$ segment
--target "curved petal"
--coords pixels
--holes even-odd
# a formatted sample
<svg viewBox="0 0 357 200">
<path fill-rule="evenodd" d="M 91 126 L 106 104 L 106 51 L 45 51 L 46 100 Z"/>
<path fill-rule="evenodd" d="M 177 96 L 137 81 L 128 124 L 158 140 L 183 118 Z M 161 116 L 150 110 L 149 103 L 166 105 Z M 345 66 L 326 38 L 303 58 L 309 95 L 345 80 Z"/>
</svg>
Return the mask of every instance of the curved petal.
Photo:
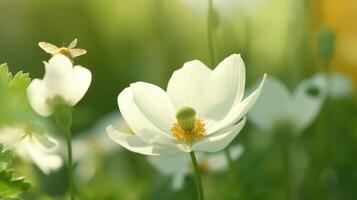
<svg viewBox="0 0 357 200">
<path fill-rule="evenodd" d="M 178 109 L 185 106 L 189 106 L 195 109 L 198 115 L 198 116 L 202 117 L 203 109 L 205 101 L 207 101 L 204 96 L 205 89 L 210 75 L 211 71 L 207 66 L 198 60 L 194 60 L 184 64 L 183 67 L 173 73 L 169 81 L 167 88 L 167 93 L 176 109 Z"/>
<path fill-rule="evenodd" d="M 29 102 L 31 106 L 39 115 L 47 117 L 48 116 L 53 112 L 46 102 L 47 100 L 47 91 L 46 86 L 45 86 L 43 81 L 39 79 L 34 79 L 30 84 L 28 88 L 27 89 L 27 94 Z"/>
<path fill-rule="evenodd" d="M 254 125 L 263 130 L 268 131 L 274 127 L 275 123 L 287 117 L 289 118 L 291 112 L 293 108 L 292 107 L 290 93 L 287 87 L 277 79 L 273 77 L 269 76 L 266 80 L 264 85 L 264 89 L 261 93 L 259 98 L 256 102 L 253 108 L 249 111 L 248 115 L 249 119 Z M 278 105 L 279 109 L 275 106 Z"/>
<path fill-rule="evenodd" d="M 72 81 L 71 90 L 71 97 L 69 100 L 70 105 L 73 106 L 79 102 L 85 94 L 89 87 L 91 83 L 92 74 L 91 73 L 89 70 L 83 67 L 79 66 L 75 66 L 73 69 Z"/>
<path fill-rule="evenodd" d="M 242 117 L 244 117 L 249 110 L 255 103 L 259 96 L 264 84 L 266 78 L 266 74 L 265 73 L 263 79 L 261 82 L 258 88 L 251 94 L 241 102 L 236 101 L 229 112 L 224 119 L 220 121 L 213 126 L 211 127 L 207 127 L 207 133 L 208 135 L 217 133 L 218 132 L 225 129 L 226 128 L 231 126 L 238 122 Z"/>
<path fill-rule="evenodd" d="M 175 154 L 180 152 L 178 148 L 177 148 L 173 145 L 151 144 L 141 139 L 139 136 L 120 132 L 116 131 L 111 125 L 107 127 L 107 132 L 109 137 L 116 142 L 128 150 L 138 153 L 146 155 L 166 155 Z"/>
<path fill-rule="evenodd" d="M 299 132 L 301 131 L 311 124 L 318 114 L 328 93 L 327 84 L 325 84 L 325 80 L 321 79 L 316 79 L 312 78 L 301 82 L 296 89 L 291 103 L 292 105 L 292 109 L 291 116 L 297 130 Z M 310 94 L 309 91 L 311 88 L 316 89 L 317 93 L 315 94 Z"/>
<path fill-rule="evenodd" d="M 134 101 L 139 109 L 146 118 L 150 120 L 155 126 L 161 130 L 166 133 L 171 133 L 171 129 L 173 125 L 176 121 L 175 116 L 176 111 L 171 102 L 166 92 L 159 87 L 152 84 L 142 82 L 139 82 L 129 85 L 133 92 L 133 97 Z"/>
<path fill-rule="evenodd" d="M 239 134 L 244 125 L 246 121 L 246 117 L 244 117 L 240 122 L 236 124 L 229 130 L 222 133 L 218 133 L 215 135 L 210 135 L 206 138 L 194 144 L 192 148 L 195 151 L 212 152 L 216 152 L 221 150 L 227 147 L 232 140 Z"/>
<path fill-rule="evenodd" d="M 232 107 L 235 102 L 240 102 L 243 96 L 245 83 L 245 66 L 241 56 L 237 54 L 233 54 L 225 59 L 213 70 L 209 79 L 207 82 L 207 86 L 205 92 L 204 105 L 206 106 L 204 116 L 204 118 L 212 119 L 218 121 L 224 118 Z"/>
<path fill-rule="evenodd" d="M 63 162 L 60 156 L 55 154 L 53 150 L 49 149 L 48 149 L 39 142 L 36 138 L 32 138 L 28 136 L 24 138 L 21 142 L 18 147 L 18 151 L 23 152 L 19 154 L 25 155 L 25 154 L 29 156 L 24 159 L 31 159 L 33 163 L 37 165 L 43 173 L 48 174 L 55 170 L 59 169 L 62 166 Z"/>
<path fill-rule="evenodd" d="M 119 94 L 118 99 L 118 103 L 120 111 L 124 119 L 127 123 L 130 128 L 135 134 L 139 136 L 145 141 L 149 143 L 153 142 L 172 143 L 175 141 L 172 136 L 162 131 L 153 124 L 138 108 L 134 101 L 133 92 L 131 88 L 126 88 Z"/>
<path fill-rule="evenodd" d="M 47 88 L 48 96 L 49 97 L 51 98 L 56 96 L 60 96 L 66 100 L 69 100 L 71 96 L 71 92 L 73 67 L 71 60 L 65 56 L 60 54 L 57 54 L 50 59 L 48 64 L 45 61 L 45 69 L 46 71 L 43 80 Z"/>
<path fill-rule="evenodd" d="M 172 188 L 174 191 L 178 191 L 182 189 L 183 187 L 186 175 L 189 173 L 187 168 L 187 167 L 180 170 L 175 174 L 174 175 L 172 178 L 172 183 L 171 181 Z"/>
</svg>

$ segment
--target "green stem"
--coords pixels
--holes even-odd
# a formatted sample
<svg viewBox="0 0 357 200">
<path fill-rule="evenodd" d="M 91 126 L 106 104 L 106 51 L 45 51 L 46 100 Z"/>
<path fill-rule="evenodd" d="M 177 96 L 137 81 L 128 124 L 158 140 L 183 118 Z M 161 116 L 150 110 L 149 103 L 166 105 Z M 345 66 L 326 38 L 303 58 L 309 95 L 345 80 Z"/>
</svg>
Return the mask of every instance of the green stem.
<svg viewBox="0 0 357 200">
<path fill-rule="evenodd" d="M 72 150 L 71 133 L 69 127 L 68 129 L 65 134 L 66 134 L 67 145 L 68 159 L 68 181 L 70 193 L 70 198 L 71 200 L 75 200 L 75 193 L 73 177 L 73 167 L 72 154 Z"/>
<path fill-rule="evenodd" d="M 198 195 L 198 199 L 200 200 L 204 200 L 204 196 L 203 191 L 201 180 L 199 168 L 196 157 L 194 152 L 192 152 L 194 151 L 190 152 L 191 160 L 194 168 L 195 176 L 196 187 Z"/>
<path fill-rule="evenodd" d="M 214 67 L 217 63 L 217 50 L 215 46 L 214 35 L 214 17 L 213 2 L 212 0 L 208 0 L 208 8 L 207 27 L 207 36 L 208 42 L 209 54 L 211 62 L 211 66 Z"/>
<path fill-rule="evenodd" d="M 232 174 L 234 171 L 234 162 L 232 158 L 231 157 L 230 149 L 228 146 L 225 150 L 225 155 L 228 162 L 229 170 Z"/>
<path fill-rule="evenodd" d="M 217 63 L 217 49 L 215 43 L 216 45 L 214 38 L 214 27 L 216 22 L 214 20 L 214 15 L 213 0 L 208 0 L 208 10 L 207 27 L 207 31 L 208 43 L 209 51 L 211 62 L 211 66 L 214 67 Z M 225 153 L 227 160 L 229 164 L 230 171 L 234 170 L 233 167 L 233 160 L 230 155 L 230 150 L 228 146 L 225 151 Z"/>
</svg>

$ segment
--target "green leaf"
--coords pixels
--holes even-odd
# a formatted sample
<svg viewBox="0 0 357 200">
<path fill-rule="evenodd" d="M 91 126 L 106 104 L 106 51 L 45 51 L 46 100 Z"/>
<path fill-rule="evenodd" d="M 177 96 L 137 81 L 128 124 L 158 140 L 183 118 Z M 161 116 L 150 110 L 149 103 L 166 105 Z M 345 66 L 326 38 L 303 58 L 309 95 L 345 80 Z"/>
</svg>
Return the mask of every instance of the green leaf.
<svg viewBox="0 0 357 200">
<path fill-rule="evenodd" d="M 26 90 L 28 86 L 29 85 L 31 80 L 28 73 L 24 73 L 21 71 L 17 73 L 10 82 L 9 86 L 11 91 L 16 95 L 19 96 L 24 95 L 26 94 Z"/>
<path fill-rule="evenodd" d="M 14 171 L 11 169 L 6 170 L 0 171 L 0 196 L 7 197 L 15 197 L 22 192 L 23 192 L 29 189 L 30 187 L 30 183 L 26 181 L 23 177 L 14 177 Z"/>
<path fill-rule="evenodd" d="M 6 149 L 4 149 L 2 144 L 0 144 L 0 163 L 6 163 L 6 164 L 10 162 L 11 158 L 12 154 L 11 156 L 11 151 Z"/>
<path fill-rule="evenodd" d="M 12 156 L 11 151 L 4 148 L 2 144 L 0 144 L 0 163 L 3 167 L 0 170 L 0 200 L 10 200 L 21 199 L 17 196 L 30 188 L 30 183 L 22 177 L 16 177 L 14 176 L 14 172 L 15 170 L 9 166 L 10 160 L 11 162 Z"/>
<path fill-rule="evenodd" d="M 11 73 L 9 73 L 8 66 L 5 62 L 4 64 L 0 64 L 0 84 L 7 83 L 11 80 Z"/>
</svg>

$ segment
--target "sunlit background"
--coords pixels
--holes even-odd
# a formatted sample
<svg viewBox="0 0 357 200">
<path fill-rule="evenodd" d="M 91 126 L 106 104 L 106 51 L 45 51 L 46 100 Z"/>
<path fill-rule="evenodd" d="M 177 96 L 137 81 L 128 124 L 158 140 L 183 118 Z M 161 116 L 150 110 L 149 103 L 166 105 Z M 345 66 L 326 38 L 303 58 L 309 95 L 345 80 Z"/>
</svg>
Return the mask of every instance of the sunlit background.
<svg viewBox="0 0 357 200">
<path fill-rule="evenodd" d="M 219 61 L 234 53 L 240 53 L 246 65 L 247 79 L 246 87 L 249 92 L 261 79 L 265 72 L 293 93 L 304 80 L 312 80 L 318 73 L 339 74 L 335 89 L 324 89 L 338 93 L 325 96 L 312 116 L 305 116 L 304 111 L 313 109 L 304 104 L 293 105 L 295 114 L 308 119 L 303 127 L 295 129 L 293 122 L 285 123 L 285 118 L 277 123 L 264 119 L 273 128 L 265 129 L 255 123 L 255 118 L 264 118 L 264 105 L 275 112 L 284 109 L 282 99 L 276 98 L 278 91 L 270 88 L 263 94 L 275 102 L 261 102 L 248 116 L 248 123 L 231 145 L 240 144 L 245 148 L 243 154 L 234 161 L 234 170 L 213 171 L 203 170 L 203 186 L 208 199 L 282 199 L 332 199 L 357 199 L 357 162 L 354 156 L 357 152 L 357 102 L 356 97 L 357 75 L 357 0 L 214 0 L 215 12 L 214 34 Z M 196 199 L 193 174 L 189 173 L 183 180 L 182 187 L 174 188 L 171 183 L 174 176 L 164 173 L 143 155 L 135 154 L 122 148 L 107 137 L 105 127 L 114 121 L 119 123 L 120 117 L 116 100 L 119 93 L 132 82 L 141 81 L 149 82 L 165 88 L 172 72 L 191 60 L 200 60 L 213 69 L 209 56 L 207 32 L 207 0 L 130 0 L 91 1 L 1 0 L 0 5 L 0 63 L 7 63 L 11 72 L 15 75 L 19 70 L 29 74 L 31 78 L 42 78 L 44 71 L 43 62 L 51 57 L 38 47 L 38 42 L 45 41 L 60 46 L 69 44 L 74 38 L 78 38 L 78 47 L 86 49 L 88 53 L 75 59 L 75 63 L 91 69 L 93 80 L 87 94 L 75 108 L 73 126 L 77 191 L 79 199 L 87 200 L 150 199 Z M 37 166 L 23 160 L 15 154 L 13 164 L 17 174 L 25 177 L 32 185 L 22 196 L 25 200 L 38 200 L 65 199 L 67 184 L 65 162 L 61 168 L 45 175 Z M 13 115 L 30 115 L 48 128 L 47 133 L 61 141 L 61 136 L 53 124 L 53 119 L 42 119 L 27 108 Z M 12 126 L 17 123 L 16 117 L 9 119 L 0 112 L 0 128 Z M 58 153 L 65 159 L 65 144 L 59 142 Z M 6 107 L 7 96 L 0 96 L 1 107 Z M 317 93 L 322 95 L 324 88 L 317 88 Z M 332 80 L 326 85 L 335 85 Z"/>
</svg>

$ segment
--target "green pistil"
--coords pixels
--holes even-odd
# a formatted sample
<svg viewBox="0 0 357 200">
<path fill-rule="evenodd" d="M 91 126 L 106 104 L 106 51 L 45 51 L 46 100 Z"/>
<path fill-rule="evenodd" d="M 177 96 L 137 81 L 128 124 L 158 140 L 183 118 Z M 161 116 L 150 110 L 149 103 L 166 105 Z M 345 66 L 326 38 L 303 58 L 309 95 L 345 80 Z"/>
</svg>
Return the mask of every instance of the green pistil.
<svg viewBox="0 0 357 200">
<path fill-rule="evenodd" d="M 195 128 L 196 112 L 193 108 L 189 107 L 183 107 L 177 111 L 176 115 L 177 121 L 181 129 L 185 130 L 186 131 L 190 131 L 194 129 Z"/>
</svg>

